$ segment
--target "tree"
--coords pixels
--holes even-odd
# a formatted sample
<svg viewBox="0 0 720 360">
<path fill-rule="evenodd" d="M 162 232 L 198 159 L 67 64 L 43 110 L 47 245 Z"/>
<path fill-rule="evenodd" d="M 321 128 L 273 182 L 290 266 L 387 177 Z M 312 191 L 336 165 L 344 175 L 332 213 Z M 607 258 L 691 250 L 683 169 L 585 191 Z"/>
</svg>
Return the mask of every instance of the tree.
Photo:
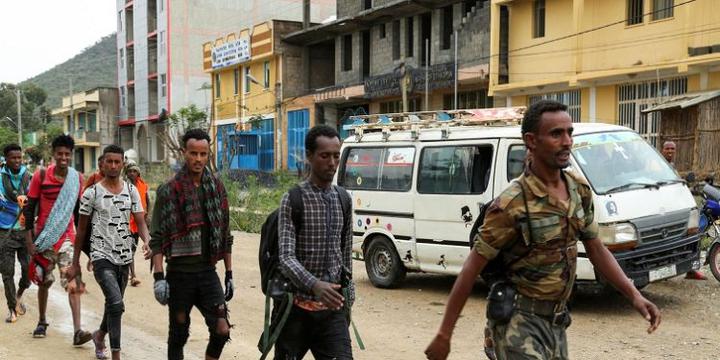
<svg viewBox="0 0 720 360">
<path fill-rule="evenodd" d="M 44 160 L 45 164 L 48 164 L 52 156 L 52 151 L 51 144 L 53 139 L 63 133 L 63 126 L 58 122 L 52 122 L 47 125 L 43 134 L 40 138 L 37 146 L 29 147 L 25 149 L 26 154 L 30 157 L 32 162 L 38 164 L 40 160 Z M 12 134 L 16 138 L 17 134 Z M 2 139 L 2 135 L 0 135 L 0 139 Z"/>
<path fill-rule="evenodd" d="M 199 109 L 193 104 L 180 109 L 168 117 L 166 131 L 159 134 L 160 140 L 175 159 L 183 159 L 182 143 L 181 142 L 183 134 L 188 130 L 198 128 L 208 132 L 210 125 L 207 114 L 203 111 Z M 215 171 L 214 153 L 212 150 L 213 142 L 212 137 L 210 142 L 211 148 L 209 165 L 211 170 Z"/>
<path fill-rule="evenodd" d="M 34 131 L 42 128 L 49 117 L 49 111 L 43 106 L 47 98 L 46 92 L 41 88 L 31 83 L 27 83 L 19 86 L 22 93 L 21 99 L 21 103 L 23 130 Z M 0 119 L 8 117 L 17 123 L 17 104 L 16 91 L 18 85 L 7 83 L 0 83 Z M 14 126 L 3 122 L 3 126 Z"/>
</svg>

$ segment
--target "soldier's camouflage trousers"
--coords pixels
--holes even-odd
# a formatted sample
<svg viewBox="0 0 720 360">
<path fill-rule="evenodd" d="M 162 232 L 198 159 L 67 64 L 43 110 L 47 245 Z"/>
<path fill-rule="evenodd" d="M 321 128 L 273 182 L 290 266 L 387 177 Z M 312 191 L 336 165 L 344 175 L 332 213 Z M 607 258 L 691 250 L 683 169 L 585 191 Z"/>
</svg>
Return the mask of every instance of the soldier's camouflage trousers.
<svg viewBox="0 0 720 360">
<path fill-rule="evenodd" d="M 570 320 L 568 314 L 567 319 L 563 324 L 554 325 L 546 318 L 518 310 L 516 310 L 508 324 L 499 325 L 489 321 L 487 326 L 491 329 L 495 355 L 497 360 L 563 360 L 568 359 L 568 352 L 566 334 L 565 330 L 569 326 Z"/>
<path fill-rule="evenodd" d="M 5 296 L 7 301 L 7 305 L 9 309 L 15 309 L 16 305 L 16 288 L 14 282 L 15 266 L 16 257 L 21 266 L 21 277 L 18 286 L 19 289 L 26 289 L 30 287 L 30 282 L 28 272 L 29 257 L 25 243 L 25 232 L 19 231 L 14 231 L 8 235 L 8 230 L 0 230 L 0 272 L 2 276 Z"/>
</svg>

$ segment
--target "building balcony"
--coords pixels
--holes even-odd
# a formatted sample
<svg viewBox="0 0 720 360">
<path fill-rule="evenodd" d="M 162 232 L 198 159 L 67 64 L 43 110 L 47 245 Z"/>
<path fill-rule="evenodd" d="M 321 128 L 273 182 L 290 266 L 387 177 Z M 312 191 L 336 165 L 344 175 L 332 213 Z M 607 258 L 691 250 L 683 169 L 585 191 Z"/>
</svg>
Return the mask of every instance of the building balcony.
<svg viewBox="0 0 720 360">
<path fill-rule="evenodd" d="M 76 145 L 81 146 L 100 146 L 100 133 L 97 131 L 92 131 L 76 130 L 70 134 L 72 135 Z"/>
</svg>

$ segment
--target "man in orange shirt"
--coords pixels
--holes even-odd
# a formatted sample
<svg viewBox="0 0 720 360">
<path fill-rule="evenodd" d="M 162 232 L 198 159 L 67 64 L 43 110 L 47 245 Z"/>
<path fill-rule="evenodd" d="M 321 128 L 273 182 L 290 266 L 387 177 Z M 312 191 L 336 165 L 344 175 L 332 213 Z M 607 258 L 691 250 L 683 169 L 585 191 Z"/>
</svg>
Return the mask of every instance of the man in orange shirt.
<svg viewBox="0 0 720 360">
<path fill-rule="evenodd" d="M 128 181 L 136 187 L 140 195 L 141 203 L 142 206 L 145 211 L 146 218 L 148 213 L 148 186 L 141 177 L 141 172 L 139 166 L 133 161 L 129 160 L 125 167 L 125 175 Z M 139 235 L 138 226 L 133 217 L 130 217 L 130 230 L 135 242 L 134 250 L 137 247 Z M 138 286 L 141 282 L 135 275 L 134 261 L 130 266 L 130 284 L 134 287 Z"/>
<path fill-rule="evenodd" d="M 102 155 L 98 157 L 97 162 L 97 171 L 90 176 L 88 178 L 83 185 L 83 190 L 82 188 L 81 194 L 86 189 L 95 184 L 101 181 L 104 177 L 104 175 L 102 169 L 103 155 Z"/>
</svg>

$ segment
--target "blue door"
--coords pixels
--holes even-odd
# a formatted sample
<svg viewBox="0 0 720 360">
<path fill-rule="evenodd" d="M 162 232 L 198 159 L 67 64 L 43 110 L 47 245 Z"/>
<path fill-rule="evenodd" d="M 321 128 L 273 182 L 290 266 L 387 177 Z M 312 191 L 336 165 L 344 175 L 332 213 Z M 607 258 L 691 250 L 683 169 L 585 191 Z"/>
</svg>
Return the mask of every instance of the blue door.
<svg viewBox="0 0 720 360">
<path fill-rule="evenodd" d="M 304 167 L 305 153 L 305 147 L 304 142 L 309 126 L 309 109 L 302 109 L 304 110 L 290 111 L 288 113 L 287 144 L 288 155 L 287 158 L 287 168 L 291 171 L 302 171 Z"/>
<path fill-rule="evenodd" d="M 219 169 L 224 169 L 225 165 L 229 169 L 255 170 L 270 171 L 274 169 L 274 147 L 273 119 L 266 119 L 261 121 L 258 127 L 246 132 L 239 132 L 234 130 L 234 125 L 226 125 L 218 127 L 217 140 L 217 157 L 216 161 Z"/>
<path fill-rule="evenodd" d="M 258 129 L 255 129 L 251 132 L 255 133 L 258 139 L 257 145 L 259 161 L 258 162 L 258 169 L 264 171 L 274 171 L 274 131 L 273 118 L 262 120 Z"/>
</svg>

